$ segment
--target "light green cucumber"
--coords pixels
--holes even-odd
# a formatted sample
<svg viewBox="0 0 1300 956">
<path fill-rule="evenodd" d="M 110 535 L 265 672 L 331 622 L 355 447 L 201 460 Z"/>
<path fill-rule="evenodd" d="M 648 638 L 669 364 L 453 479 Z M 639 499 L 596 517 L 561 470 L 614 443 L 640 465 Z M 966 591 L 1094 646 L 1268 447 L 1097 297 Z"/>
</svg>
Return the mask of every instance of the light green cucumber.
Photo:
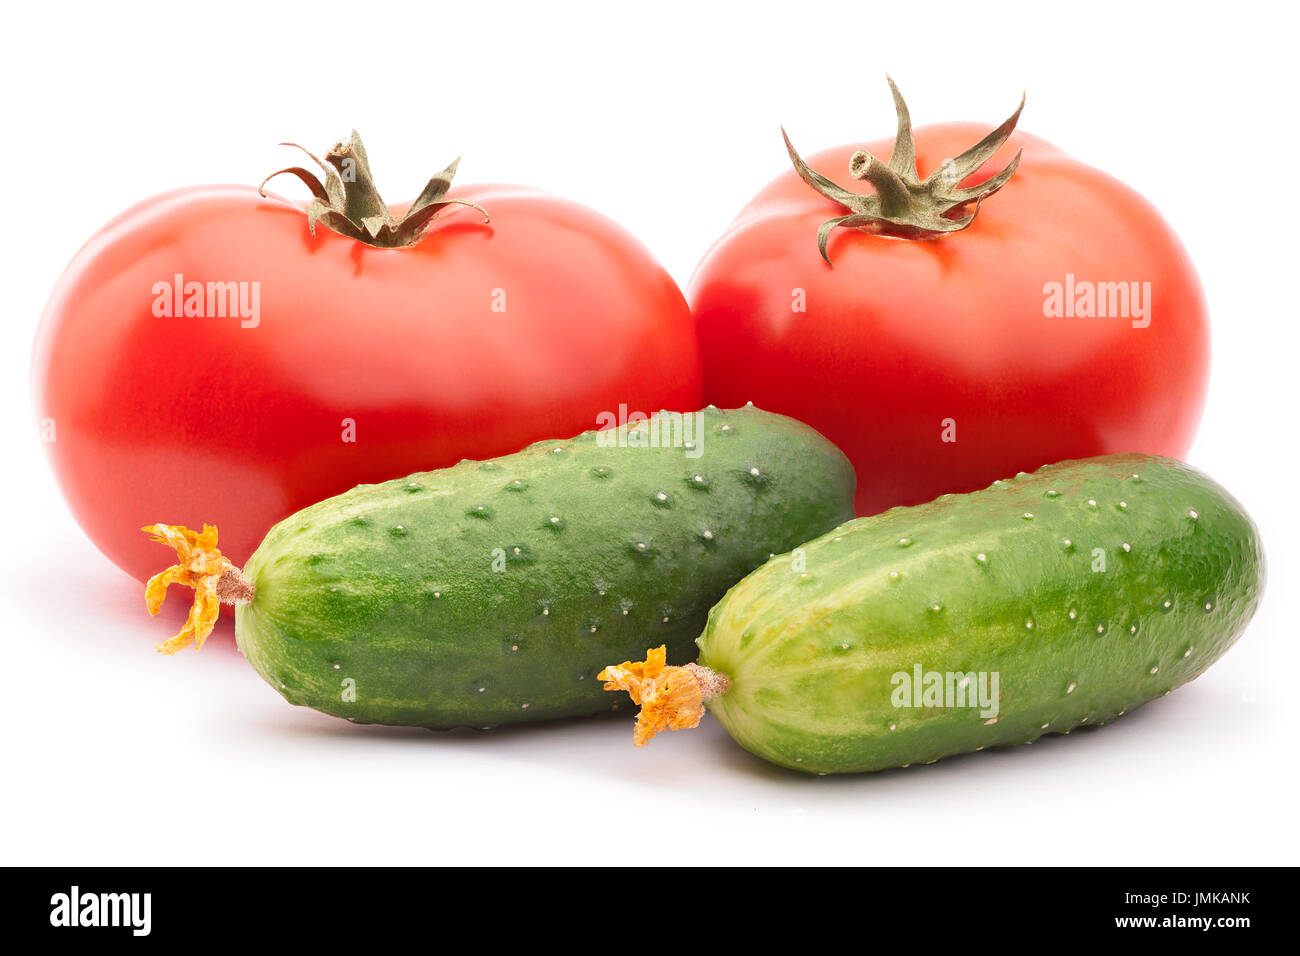
<svg viewBox="0 0 1300 956">
<path fill-rule="evenodd" d="M 1240 505 L 1218 485 L 1185 464 L 1160 457 L 1120 455 L 1051 465 L 978 491 L 852 521 L 789 553 L 775 558 L 731 589 L 711 613 L 699 642 L 700 664 L 728 679 L 729 687 L 706 705 L 743 747 L 776 764 L 813 773 L 870 771 L 937 760 L 958 753 L 1032 741 L 1042 735 L 1107 721 L 1196 677 L 1231 646 L 1253 615 L 1264 583 L 1264 559 L 1254 526 Z"/>
<path fill-rule="evenodd" d="M 854 479 L 851 465 L 832 444 L 801 423 L 751 407 L 727 411 L 711 408 L 685 416 L 662 413 L 644 423 L 533 445 L 519 453 L 357 488 L 308 508 L 273 527 L 243 571 L 254 597 L 237 608 L 237 643 L 252 666 L 288 700 L 355 721 L 445 728 L 575 716 L 610 710 L 618 701 L 603 693 L 595 675 L 611 657 L 633 654 L 650 643 L 667 643 L 678 657 L 690 657 L 709 609 L 730 586 L 767 559 L 852 517 Z"/>
</svg>

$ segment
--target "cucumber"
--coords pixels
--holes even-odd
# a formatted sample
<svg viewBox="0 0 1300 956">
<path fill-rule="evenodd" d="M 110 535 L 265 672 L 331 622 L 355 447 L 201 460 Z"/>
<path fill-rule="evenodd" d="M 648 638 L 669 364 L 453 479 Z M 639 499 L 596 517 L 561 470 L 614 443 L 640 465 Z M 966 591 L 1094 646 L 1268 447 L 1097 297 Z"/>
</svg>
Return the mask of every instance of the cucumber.
<svg viewBox="0 0 1300 956">
<path fill-rule="evenodd" d="M 771 556 L 853 517 L 854 472 L 845 457 L 814 430 L 794 420 L 749 407 L 726 411 L 710 408 L 688 416 L 664 412 L 646 421 L 562 441 L 543 441 L 511 456 L 361 486 L 299 512 L 272 528 L 242 572 L 213 564 L 199 534 L 184 532 L 201 574 L 173 568 L 150 600 L 160 604 L 166 583 L 207 583 L 207 592 L 237 603 L 235 637 L 246 659 L 286 700 L 358 722 L 449 728 L 585 715 L 616 708 L 594 677 L 604 661 L 663 641 L 680 657 L 690 656 L 709 609 L 730 586 Z M 169 529 L 166 543 L 177 543 L 181 529 Z"/>
<path fill-rule="evenodd" d="M 1255 527 L 1240 505 L 1218 485 L 1183 463 L 1153 456 L 1119 455 L 1055 464 L 975 492 L 855 520 L 765 565 L 731 589 L 710 614 L 699 644 L 701 661 L 678 674 L 672 700 L 657 662 L 611 668 L 601 677 L 652 701 L 637 742 L 668 725 L 690 726 L 689 712 L 702 701 L 744 748 L 779 765 L 812 773 L 875 771 L 992 747 L 1030 742 L 1042 735 L 1105 722 L 1198 676 L 1236 640 L 1256 609 L 1264 583 L 1264 560 Z"/>
</svg>

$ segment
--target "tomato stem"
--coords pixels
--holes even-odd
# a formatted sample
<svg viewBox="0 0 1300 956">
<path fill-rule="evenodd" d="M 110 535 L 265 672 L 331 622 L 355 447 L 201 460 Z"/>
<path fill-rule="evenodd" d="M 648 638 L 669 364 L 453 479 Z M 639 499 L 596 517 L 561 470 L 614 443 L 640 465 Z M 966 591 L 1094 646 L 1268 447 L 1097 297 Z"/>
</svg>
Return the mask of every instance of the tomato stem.
<svg viewBox="0 0 1300 956">
<path fill-rule="evenodd" d="M 849 163 L 852 177 L 869 182 L 876 192 L 864 195 L 844 188 L 807 166 L 782 128 L 788 153 L 799 177 L 820 194 L 844 206 L 848 214 L 824 222 L 817 232 L 818 248 L 828 265 L 827 240 L 836 227 L 857 228 L 879 235 L 912 240 L 933 240 L 967 228 L 975 219 L 981 202 L 1002 188 L 1019 167 L 1020 151 L 1003 169 L 979 185 L 959 189 L 958 184 L 977 171 L 1004 144 L 1014 130 L 1025 102 L 1024 96 L 1014 113 L 981 141 L 954 158 L 947 159 L 923 181 L 917 170 L 910 114 L 902 96 L 892 79 L 886 76 L 895 102 L 898 126 L 892 154 L 887 164 L 865 151 L 856 151 Z M 966 208 L 974 202 L 975 209 L 965 215 Z"/>
<path fill-rule="evenodd" d="M 321 159 L 296 143 L 281 143 L 300 150 L 317 164 L 325 175 L 323 180 L 308 169 L 298 166 L 283 168 L 271 174 L 259 185 L 259 194 L 266 196 L 265 185 L 272 179 L 282 174 L 294 175 L 311 190 L 313 198 L 306 210 L 309 229 L 313 237 L 318 221 L 337 233 L 378 248 L 407 248 L 421 240 L 438 214 L 449 204 L 468 205 L 483 214 L 485 223 L 491 221 L 485 209 L 470 200 L 446 197 L 458 166 L 459 158 L 431 178 L 404 216 L 395 217 L 381 197 L 371 173 L 366 152 L 355 129 L 347 142 L 339 141 Z"/>
</svg>

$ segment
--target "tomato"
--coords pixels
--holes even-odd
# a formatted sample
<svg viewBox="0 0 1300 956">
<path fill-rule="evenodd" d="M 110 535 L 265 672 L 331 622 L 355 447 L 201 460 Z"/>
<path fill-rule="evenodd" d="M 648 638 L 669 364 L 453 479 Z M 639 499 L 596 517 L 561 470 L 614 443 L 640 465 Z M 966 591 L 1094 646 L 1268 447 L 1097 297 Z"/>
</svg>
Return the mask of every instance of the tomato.
<svg viewBox="0 0 1300 956">
<path fill-rule="evenodd" d="M 141 580 L 160 569 L 157 549 L 139 529 L 153 522 L 219 526 L 225 555 L 242 565 L 272 524 L 305 506 L 359 484 L 515 451 L 534 440 L 572 435 L 597 426 L 597 415 L 626 403 L 633 411 L 692 410 L 700 406 L 699 354 L 689 310 L 675 282 L 625 230 L 588 208 L 539 192 L 504 184 L 453 190 L 447 198 L 472 198 L 492 216 L 461 205 L 446 205 L 421 240 L 402 248 L 376 248 L 316 223 L 313 237 L 302 210 L 239 185 L 189 188 L 148 199 L 112 221 L 81 250 L 60 280 L 44 315 L 33 359 L 37 414 L 45 425 L 55 472 L 78 522 L 108 558 Z M 201 294 L 203 316 L 187 315 L 172 286 L 228 282 L 229 306 Z"/>
<path fill-rule="evenodd" d="M 701 262 L 688 288 L 703 350 L 705 400 L 726 407 L 752 400 L 760 407 L 803 419 L 840 446 L 857 467 L 860 515 L 983 487 L 994 480 L 1053 461 L 1121 452 L 1147 452 L 1182 457 L 1191 444 L 1203 404 L 1208 374 L 1208 323 L 1200 282 L 1180 242 L 1150 203 L 1127 186 L 1032 136 L 1014 132 L 981 171 L 962 176 L 956 188 L 976 187 L 1020 152 L 1019 165 L 999 192 L 949 212 L 948 220 L 976 214 L 967 227 L 927 241 L 890 236 L 887 222 L 875 232 L 839 227 L 831 228 L 824 261 L 816 239 L 820 225 L 849 211 L 812 189 L 792 168 L 754 196 Z M 915 157 L 923 178 L 979 140 L 987 130 L 964 122 L 915 129 Z M 891 156 L 890 140 L 827 149 L 808 158 L 808 166 L 861 197 L 877 192 L 847 172 L 860 149 L 876 157 Z M 900 132 L 911 122 L 899 96 Z M 897 165 L 906 169 L 906 136 Z"/>
</svg>

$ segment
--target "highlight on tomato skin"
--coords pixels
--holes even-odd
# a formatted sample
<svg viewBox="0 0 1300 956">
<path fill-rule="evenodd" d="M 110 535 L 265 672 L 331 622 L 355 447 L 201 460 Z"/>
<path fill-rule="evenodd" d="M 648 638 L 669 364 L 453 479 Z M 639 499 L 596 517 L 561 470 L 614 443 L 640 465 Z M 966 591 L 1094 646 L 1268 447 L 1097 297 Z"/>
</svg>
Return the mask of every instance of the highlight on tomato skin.
<svg viewBox="0 0 1300 956">
<path fill-rule="evenodd" d="M 1194 438 L 1205 398 L 1209 363 L 1208 314 L 1199 278 L 1177 236 L 1147 200 L 1113 177 L 1018 129 L 996 128 L 1006 137 L 985 162 L 963 179 L 939 188 L 945 164 L 990 135 L 992 124 L 946 123 L 914 128 L 895 88 L 900 132 L 907 128 L 918 181 L 950 198 L 952 190 L 975 194 L 1016 163 L 995 192 L 947 214 L 969 220 L 961 229 L 917 240 L 895 223 L 867 218 L 825 227 L 856 212 L 857 196 L 876 195 L 869 181 L 898 177 L 894 139 L 848 144 L 802 156 L 790 144 L 786 170 L 757 193 L 703 258 L 687 288 L 704 352 L 704 400 L 724 406 L 743 399 L 807 422 L 844 449 L 858 471 L 857 513 L 867 514 L 983 487 L 993 480 L 1056 461 L 1130 451 L 1184 457 Z M 787 144 L 799 143 L 797 122 L 786 122 Z M 781 139 L 773 137 L 773 169 L 782 161 Z M 893 218 L 905 224 L 922 214 L 905 209 Z"/>
<path fill-rule="evenodd" d="M 309 227 L 307 207 L 245 185 L 196 186 L 145 199 L 118 216 L 85 244 L 59 280 L 42 318 L 32 359 L 37 421 L 52 423 L 56 440 L 46 443 L 54 472 L 76 519 L 105 556 L 142 581 L 157 571 L 157 551 L 138 528 L 160 520 L 191 527 L 219 525 L 225 554 L 241 565 L 276 520 L 360 483 L 512 452 L 533 441 L 592 428 L 603 412 L 699 408 L 700 360 L 693 320 L 675 281 L 625 229 L 591 209 L 541 191 L 504 184 L 444 188 L 445 169 L 427 187 L 423 233 L 399 225 L 417 202 L 379 207 L 377 193 L 363 192 L 339 205 L 369 237 L 396 244 L 387 249 L 334 230 L 351 228 L 339 210 L 321 209 Z M 324 156 L 320 193 L 330 200 L 330 163 L 357 159 L 359 140 L 342 142 Z"/>
</svg>

